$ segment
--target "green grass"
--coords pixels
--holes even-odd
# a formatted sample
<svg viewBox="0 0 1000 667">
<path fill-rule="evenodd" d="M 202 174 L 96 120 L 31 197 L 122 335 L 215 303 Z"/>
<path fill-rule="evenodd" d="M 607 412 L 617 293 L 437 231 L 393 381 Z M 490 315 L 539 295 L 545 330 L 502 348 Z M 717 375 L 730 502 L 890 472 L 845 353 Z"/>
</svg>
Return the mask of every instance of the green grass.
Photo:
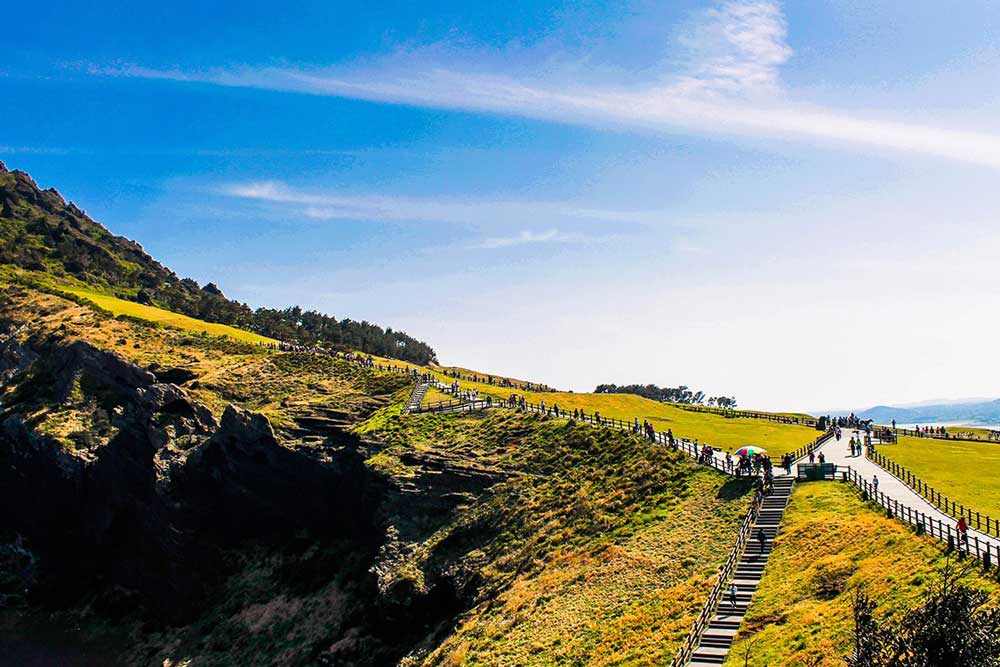
<svg viewBox="0 0 1000 667">
<path fill-rule="evenodd" d="M 95 291 L 76 287 L 64 287 L 63 290 L 93 303 L 98 307 L 115 315 L 132 317 L 177 329 L 207 333 L 213 335 L 229 337 L 235 340 L 255 344 L 259 343 L 274 344 L 279 342 L 273 339 L 226 325 L 207 322 L 159 308 L 121 299 Z"/>
<path fill-rule="evenodd" d="M 421 405 L 427 405 L 433 403 L 455 401 L 454 397 L 439 390 L 433 387 L 429 387 L 423 398 Z"/>
<path fill-rule="evenodd" d="M 1000 443 L 939 440 L 928 438 L 900 437 L 897 444 L 883 444 L 878 446 L 878 451 L 918 476 L 941 493 L 959 503 L 995 518 L 1000 518 L 1000 478 L 992 472 L 1000 468 Z"/>
<path fill-rule="evenodd" d="M 522 665 L 659 665 L 667 663 L 699 612 L 719 566 L 725 560 L 747 502 L 747 484 L 692 465 L 684 456 L 622 432 L 590 428 L 564 420 L 500 411 L 456 415 L 430 414 L 400 417 L 387 413 L 373 418 L 380 426 L 367 432 L 383 445 L 369 460 L 369 465 L 404 481 L 428 478 L 413 457 L 424 457 L 433 462 L 432 477 L 440 476 L 439 463 L 498 474 L 501 480 L 486 493 L 466 503 L 436 525 L 427 525 L 428 518 L 409 515 L 396 523 L 408 558 L 379 574 L 385 588 L 393 589 L 400 578 L 412 580 L 418 589 L 444 566 L 480 582 L 475 605 L 459 620 L 452 634 L 430 653 L 412 656 L 401 665 L 503 667 Z"/>
<path fill-rule="evenodd" d="M 918 537 L 901 522 L 889 519 L 861 499 L 851 486 L 832 482 L 816 482 L 797 485 L 783 520 L 776 546 L 725 667 L 743 667 L 747 641 L 757 638 L 748 664 L 753 667 L 773 666 L 832 667 L 843 665 L 843 656 L 849 651 L 852 638 L 851 594 L 859 586 L 878 602 L 878 613 L 888 613 L 913 606 L 947 561 L 942 544 L 931 537 Z M 997 595 L 997 583 L 973 568 L 971 581 Z"/>
<path fill-rule="evenodd" d="M 460 380 L 459 385 L 465 389 L 477 389 L 481 395 L 491 395 L 497 398 L 508 398 L 512 392 L 524 396 L 528 401 L 536 404 L 544 401 L 547 407 L 556 406 L 563 410 L 583 409 L 589 416 L 598 411 L 602 417 L 631 421 L 638 416 L 639 421 L 647 420 L 659 431 L 665 432 L 670 428 L 676 436 L 698 440 L 723 449 L 735 449 L 751 443 L 763 447 L 772 455 L 778 456 L 806 445 L 817 437 L 818 431 L 809 427 L 777 423 L 766 420 L 724 416 L 716 412 L 696 412 L 631 394 L 602 394 L 563 392 L 519 392 L 513 389 Z M 455 381 L 434 368 L 429 368 L 431 372 L 444 383 L 450 384 Z M 474 372 L 463 369 L 467 374 Z"/>
</svg>

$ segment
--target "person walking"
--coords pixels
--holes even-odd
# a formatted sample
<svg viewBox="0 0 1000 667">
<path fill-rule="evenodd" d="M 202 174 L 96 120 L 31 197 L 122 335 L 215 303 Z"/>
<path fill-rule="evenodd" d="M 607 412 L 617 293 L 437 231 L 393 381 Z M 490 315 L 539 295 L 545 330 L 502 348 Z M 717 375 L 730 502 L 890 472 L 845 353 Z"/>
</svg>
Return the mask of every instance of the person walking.
<svg viewBox="0 0 1000 667">
<path fill-rule="evenodd" d="M 759 553 L 763 554 L 765 548 L 766 540 L 766 536 L 762 528 L 758 528 L 756 536 L 758 541 Z"/>
<path fill-rule="evenodd" d="M 738 589 L 734 582 L 731 582 L 728 588 L 728 600 L 731 608 L 735 609 L 737 602 L 737 597 Z"/>
<path fill-rule="evenodd" d="M 876 493 L 878 492 L 879 482 L 877 475 L 873 475 L 872 484 L 873 484 L 873 488 Z"/>
<path fill-rule="evenodd" d="M 961 544 L 965 547 L 966 551 L 968 551 L 968 530 L 969 526 L 964 515 L 961 515 L 957 523 L 957 528 Z"/>
</svg>

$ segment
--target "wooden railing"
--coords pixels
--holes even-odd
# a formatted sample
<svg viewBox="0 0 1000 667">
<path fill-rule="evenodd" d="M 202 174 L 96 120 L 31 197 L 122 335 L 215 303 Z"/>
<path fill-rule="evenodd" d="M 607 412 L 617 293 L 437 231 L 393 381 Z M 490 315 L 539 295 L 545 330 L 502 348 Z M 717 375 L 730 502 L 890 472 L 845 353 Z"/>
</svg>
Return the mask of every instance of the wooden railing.
<svg viewBox="0 0 1000 667">
<path fill-rule="evenodd" d="M 799 448 L 790 453 L 794 462 L 807 456 L 811 451 L 815 451 L 817 448 L 835 435 L 835 430 L 831 428 L 820 435 L 810 443 Z"/>
<path fill-rule="evenodd" d="M 956 433 L 946 430 L 944 434 L 931 432 L 919 431 L 903 428 L 894 428 L 890 426 L 880 426 L 873 426 L 874 429 L 884 429 L 894 433 L 896 436 L 900 435 L 917 438 L 964 441 L 975 442 L 996 442 L 1000 441 L 1000 436 L 994 435 L 1000 432 L 991 430 L 989 435 L 981 435 L 973 433 L 966 435 L 961 434 L 961 432 Z M 947 428 L 961 429 L 961 426 Z"/>
<path fill-rule="evenodd" d="M 926 533 L 947 543 L 949 549 L 956 549 L 979 558 L 987 568 L 991 563 L 1000 562 L 1000 544 L 995 544 L 974 534 L 963 540 L 955 526 L 890 498 L 880 491 L 869 481 L 865 479 L 850 467 L 839 467 L 837 472 L 841 480 L 852 484 L 863 492 L 869 500 L 881 506 L 890 518 L 897 518 L 917 528 L 918 534 Z"/>
<path fill-rule="evenodd" d="M 737 409 L 719 408 L 708 406 L 679 403 L 667 403 L 671 406 L 688 411 L 705 413 L 718 414 L 722 416 L 731 417 L 760 419 L 780 423 L 802 425 L 812 427 L 817 427 L 818 419 L 811 417 L 803 417 Z"/>
<path fill-rule="evenodd" d="M 705 629 L 715 614 L 719 603 L 738 563 L 739 563 L 759 512 L 762 498 L 761 494 L 757 491 L 739 529 L 736 540 L 725 563 L 721 569 L 699 616 L 694 621 L 686 639 L 676 652 L 670 667 L 684 667 L 689 661 L 693 653 L 698 647 Z"/>
<path fill-rule="evenodd" d="M 944 513 L 955 518 L 965 516 L 970 528 L 993 536 L 1000 537 L 1000 521 L 987 515 L 958 503 L 944 495 L 907 469 L 897 464 L 877 451 L 868 453 L 868 458 L 879 466 L 898 479 Z"/>
<path fill-rule="evenodd" d="M 488 397 L 472 400 L 455 399 L 428 403 L 412 410 L 413 413 L 430 412 L 439 412 L 472 411 L 491 408 L 505 407 L 576 420 L 593 425 L 630 431 L 639 435 L 645 435 L 641 428 L 636 432 L 635 422 L 613 418 L 596 417 L 592 414 L 575 414 L 554 407 L 526 402 L 512 402 Z M 825 432 L 809 443 L 791 452 L 793 461 L 801 459 L 835 434 L 832 429 Z M 713 449 L 711 459 L 702 462 L 728 474 L 735 474 L 736 461 L 731 459 L 728 465 L 724 455 L 718 455 L 718 450 Z M 701 448 L 708 443 L 696 443 L 688 439 L 674 436 L 673 445 L 698 459 L 702 459 Z M 650 438 L 655 442 L 670 445 L 670 436 L 655 430 Z M 780 457 L 770 457 L 773 466 L 780 466 Z"/>
</svg>

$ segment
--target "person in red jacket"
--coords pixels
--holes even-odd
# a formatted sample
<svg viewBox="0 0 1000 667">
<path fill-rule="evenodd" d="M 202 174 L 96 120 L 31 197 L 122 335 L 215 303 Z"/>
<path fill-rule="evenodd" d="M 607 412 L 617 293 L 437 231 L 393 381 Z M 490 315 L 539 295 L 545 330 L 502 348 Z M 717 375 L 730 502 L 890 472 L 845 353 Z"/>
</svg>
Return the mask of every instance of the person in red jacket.
<svg viewBox="0 0 1000 667">
<path fill-rule="evenodd" d="M 957 524 L 957 528 L 960 540 L 967 548 L 968 544 L 968 530 L 969 526 L 964 515 L 959 518 Z"/>
</svg>

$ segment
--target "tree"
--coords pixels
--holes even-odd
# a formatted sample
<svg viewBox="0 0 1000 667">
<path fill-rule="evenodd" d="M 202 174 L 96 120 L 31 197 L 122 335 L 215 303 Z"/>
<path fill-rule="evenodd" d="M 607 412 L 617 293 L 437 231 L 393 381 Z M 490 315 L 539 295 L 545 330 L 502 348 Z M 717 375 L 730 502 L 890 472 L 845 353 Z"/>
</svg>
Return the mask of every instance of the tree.
<svg viewBox="0 0 1000 667">
<path fill-rule="evenodd" d="M 879 621 L 875 616 L 876 604 L 862 592 L 856 593 L 853 603 L 855 630 L 854 648 L 846 661 L 848 667 L 995 667 L 1000 666 L 1000 608 L 989 606 L 989 594 L 962 582 L 970 566 L 958 570 L 950 560 L 941 571 L 939 581 L 928 590 L 921 605 L 904 613 L 897 622 L 891 619 Z"/>
</svg>

